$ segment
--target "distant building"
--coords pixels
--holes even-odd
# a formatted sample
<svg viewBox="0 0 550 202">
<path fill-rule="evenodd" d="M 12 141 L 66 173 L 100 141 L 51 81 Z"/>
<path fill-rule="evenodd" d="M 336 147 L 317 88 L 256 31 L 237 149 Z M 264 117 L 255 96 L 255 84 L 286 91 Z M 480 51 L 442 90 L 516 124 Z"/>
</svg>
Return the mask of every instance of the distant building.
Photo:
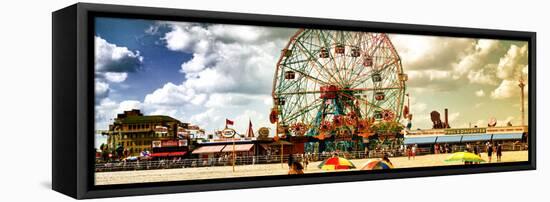
<svg viewBox="0 0 550 202">
<path fill-rule="evenodd" d="M 523 148 L 528 143 L 527 139 L 528 135 L 528 127 L 524 126 L 501 126 L 497 127 L 488 127 L 458 128 L 431 129 L 421 130 L 416 130 L 408 131 L 404 138 L 404 145 L 418 145 L 419 148 L 433 148 L 435 144 L 442 145 L 447 144 L 455 147 L 461 149 L 467 144 L 483 145 L 488 142 L 500 143 L 504 146 L 504 150 L 514 150 Z M 432 151 L 428 149 L 427 151 Z"/>
<path fill-rule="evenodd" d="M 121 114 L 118 114 L 113 123 L 109 126 L 109 130 L 104 134 L 108 135 L 107 143 L 111 148 L 115 148 L 121 145 L 126 151 L 128 155 L 139 155 L 140 152 L 145 150 L 152 151 L 152 145 L 153 141 L 162 141 L 182 139 L 186 139 L 190 138 L 184 134 L 189 124 L 180 122 L 180 121 L 169 116 L 159 115 L 144 116 L 139 110 L 134 109 L 129 111 L 125 111 Z"/>
</svg>

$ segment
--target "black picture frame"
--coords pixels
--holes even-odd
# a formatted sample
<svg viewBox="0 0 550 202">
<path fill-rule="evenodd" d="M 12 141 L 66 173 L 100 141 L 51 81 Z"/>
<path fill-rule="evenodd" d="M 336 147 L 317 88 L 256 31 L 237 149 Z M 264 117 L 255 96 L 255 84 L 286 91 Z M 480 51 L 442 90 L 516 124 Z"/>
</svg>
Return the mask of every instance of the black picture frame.
<svg viewBox="0 0 550 202">
<path fill-rule="evenodd" d="M 528 170 L 536 170 L 536 75 L 536 32 L 530 32 L 467 28 L 389 23 L 266 15 L 160 8 L 78 3 L 52 13 L 52 86 L 53 90 L 52 101 L 52 189 L 77 199 L 139 195 L 190 192 L 265 187 L 389 179 L 434 176 Z M 527 162 L 469 165 L 467 169 L 463 166 L 428 167 L 373 171 L 368 173 L 360 172 L 342 172 L 318 174 L 309 174 L 301 177 L 291 176 L 267 176 L 221 179 L 183 181 L 94 186 L 94 145 L 94 89 L 93 18 L 98 16 L 107 17 L 203 22 L 229 24 L 332 29 L 424 35 L 516 40 L 528 41 L 529 51 L 529 76 L 528 114 L 529 118 L 528 149 L 529 156 Z"/>
</svg>

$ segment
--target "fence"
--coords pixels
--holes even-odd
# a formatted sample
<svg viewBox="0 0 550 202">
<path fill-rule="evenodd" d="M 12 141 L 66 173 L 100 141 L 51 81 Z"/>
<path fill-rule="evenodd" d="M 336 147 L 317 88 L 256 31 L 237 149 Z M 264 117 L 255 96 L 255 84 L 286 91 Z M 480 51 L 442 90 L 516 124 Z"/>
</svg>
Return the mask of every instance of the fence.
<svg viewBox="0 0 550 202">
<path fill-rule="evenodd" d="M 232 158 L 230 157 L 208 158 L 179 159 L 165 160 L 155 160 L 131 161 L 96 163 L 95 168 L 95 172 L 123 171 L 136 170 L 166 169 L 177 168 L 199 167 L 220 166 L 228 166 L 232 165 Z M 392 157 L 406 156 L 407 155 L 405 151 L 398 149 L 383 149 L 364 152 L 360 151 L 339 153 L 339 156 L 349 159 L 379 158 L 385 155 Z M 287 162 L 289 157 L 285 154 L 281 160 L 281 155 L 262 155 L 258 156 L 237 156 L 235 160 L 235 165 L 244 165 L 263 164 L 274 163 Z M 306 159 L 309 162 L 321 161 L 330 157 L 334 154 L 331 153 L 314 153 L 310 154 L 293 154 L 292 156 L 294 160 L 301 162 L 305 162 Z M 514 151 L 527 149 L 526 145 L 507 144 L 503 144 L 503 151 Z M 433 147 L 423 147 L 418 148 L 417 155 L 429 154 L 433 153 Z M 450 152 L 464 151 L 465 146 L 461 145 L 453 145 Z M 486 152 L 484 147 L 481 147 L 482 152 Z"/>
<path fill-rule="evenodd" d="M 159 169 L 181 168 L 192 167 L 224 166 L 232 165 L 232 159 L 230 155 L 229 157 L 209 158 L 180 159 L 164 160 L 154 160 L 130 161 L 96 163 L 95 168 L 96 172 L 115 171 L 140 170 Z M 281 160 L 281 155 L 261 155 L 257 156 L 237 156 L 235 159 L 235 165 L 243 165 L 262 164 L 287 162 L 289 157 L 288 155 L 284 155 Z M 391 157 L 401 155 L 395 151 L 372 151 L 367 153 L 355 151 L 357 152 L 349 152 L 341 153 L 340 156 L 350 159 L 370 158 L 381 157 L 385 154 L 389 153 Z M 312 154 L 292 154 L 293 159 L 303 163 L 306 158 L 308 162 L 320 161 L 332 156 L 332 153 L 316 153 Z"/>
</svg>

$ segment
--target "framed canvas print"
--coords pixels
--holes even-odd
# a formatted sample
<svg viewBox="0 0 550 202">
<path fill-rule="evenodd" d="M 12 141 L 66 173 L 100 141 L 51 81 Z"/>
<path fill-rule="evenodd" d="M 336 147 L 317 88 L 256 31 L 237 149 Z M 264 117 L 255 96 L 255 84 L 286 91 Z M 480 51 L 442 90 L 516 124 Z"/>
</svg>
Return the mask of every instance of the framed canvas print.
<svg viewBox="0 0 550 202">
<path fill-rule="evenodd" d="M 536 37 L 535 32 L 495 30 L 295 17 L 78 3 L 53 13 L 53 189 L 76 198 L 88 198 L 292 185 L 526 170 L 536 169 L 535 71 Z"/>
</svg>

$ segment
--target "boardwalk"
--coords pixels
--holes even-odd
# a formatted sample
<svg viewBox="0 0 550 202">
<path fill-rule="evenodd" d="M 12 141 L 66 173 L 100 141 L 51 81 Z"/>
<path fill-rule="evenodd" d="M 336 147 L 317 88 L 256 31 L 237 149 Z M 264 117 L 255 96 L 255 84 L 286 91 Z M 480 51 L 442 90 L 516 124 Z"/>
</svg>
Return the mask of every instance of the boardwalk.
<svg viewBox="0 0 550 202">
<path fill-rule="evenodd" d="M 274 175 L 283 175 L 287 174 L 288 169 L 286 165 L 281 166 L 280 162 L 279 164 L 263 164 L 236 166 L 235 172 L 232 172 L 232 166 L 208 167 L 188 168 L 156 170 L 124 171 L 114 172 L 106 172 L 96 173 L 96 185 L 120 184 L 154 182 L 188 180 L 201 179 L 224 178 L 253 176 Z M 430 155 L 417 156 L 414 160 L 408 160 L 407 157 L 396 157 L 391 159 L 396 168 L 419 167 L 454 165 L 461 164 L 460 162 L 454 163 L 447 163 L 443 160 L 450 154 L 434 154 Z M 502 162 L 508 162 L 528 161 L 528 151 L 511 151 L 509 152 L 503 152 Z M 320 162 L 311 162 L 304 173 L 328 172 L 316 168 Z M 370 159 L 353 159 L 352 162 L 359 168 Z M 482 152 L 482 158 L 487 160 L 487 154 Z M 497 160 L 493 155 L 493 163 Z"/>
</svg>

